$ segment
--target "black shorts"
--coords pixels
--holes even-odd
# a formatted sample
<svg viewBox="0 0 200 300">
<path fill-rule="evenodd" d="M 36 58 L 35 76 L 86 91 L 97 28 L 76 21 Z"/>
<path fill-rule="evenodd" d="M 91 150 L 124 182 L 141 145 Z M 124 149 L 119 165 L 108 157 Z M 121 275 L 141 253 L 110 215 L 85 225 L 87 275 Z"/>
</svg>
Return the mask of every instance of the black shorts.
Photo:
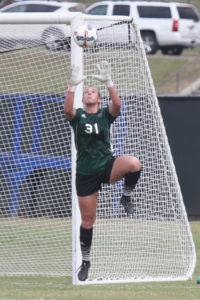
<svg viewBox="0 0 200 300">
<path fill-rule="evenodd" d="M 76 174 L 76 185 L 77 195 L 80 196 L 87 196 L 92 194 L 96 192 L 101 189 L 101 184 L 104 183 L 109 183 L 111 172 L 115 159 L 114 157 L 110 159 L 106 165 L 105 169 L 102 171 L 93 175 L 88 175 Z"/>
</svg>

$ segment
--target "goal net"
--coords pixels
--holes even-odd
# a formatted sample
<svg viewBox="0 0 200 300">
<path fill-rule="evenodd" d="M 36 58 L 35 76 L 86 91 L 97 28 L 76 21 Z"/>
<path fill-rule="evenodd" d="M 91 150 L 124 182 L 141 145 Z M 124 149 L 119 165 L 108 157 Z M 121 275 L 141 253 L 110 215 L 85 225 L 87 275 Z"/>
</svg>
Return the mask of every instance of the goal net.
<svg viewBox="0 0 200 300">
<path fill-rule="evenodd" d="M 89 277 L 86 283 L 97 283 L 170 280 L 185 280 L 191 278 L 195 264 L 195 249 L 176 173 L 161 116 L 143 45 L 137 29 L 131 19 L 122 17 L 110 19 L 82 16 L 82 22 L 91 22 L 98 30 L 98 40 L 96 45 L 83 51 L 73 41 L 70 45 L 70 26 L 65 25 L 66 21 L 48 20 L 50 24 L 42 24 L 44 17 L 32 22 L 29 16 L 28 24 L 20 24 L 15 14 L 9 19 L 19 24 L 0 24 L 0 87 L 0 137 L 1 141 L 0 160 L 0 275 L 31 275 L 64 276 L 73 276 L 75 285 L 78 283 L 76 271 L 80 262 L 80 255 L 75 246 L 79 244 L 79 231 L 80 219 L 72 207 L 77 200 L 75 195 L 72 174 L 75 168 L 71 147 L 73 143 L 69 124 L 65 117 L 63 106 L 69 80 L 71 60 L 81 66 L 87 78 L 83 86 L 93 85 L 99 88 L 105 107 L 109 102 L 108 90 L 102 85 L 90 77 L 97 72 L 96 64 L 103 60 L 107 60 L 111 64 L 113 80 L 123 103 L 121 114 L 114 123 L 111 136 L 114 155 L 133 155 L 139 158 L 142 164 L 142 174 L 137 186 L 132 195 L 135 211 L 134 215 L 126 215 L 119 201 L 122 192 L 123 180 L 116 184 L 104 185 L 99 195 L 97 218 L 94 228 Z M 25 36 L 20 36 L 22 28 Z M 26 29 L 29 34 L 25 35 Z"/>
</svg>

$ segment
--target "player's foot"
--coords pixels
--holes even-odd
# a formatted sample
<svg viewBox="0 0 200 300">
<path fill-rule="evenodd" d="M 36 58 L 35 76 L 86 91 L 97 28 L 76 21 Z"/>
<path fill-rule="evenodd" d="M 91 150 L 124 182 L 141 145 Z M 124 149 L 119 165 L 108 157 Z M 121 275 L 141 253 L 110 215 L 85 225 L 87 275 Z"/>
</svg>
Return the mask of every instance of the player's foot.
<svg viewBox="0 0 200 300">
<path fill-rule="evenodd" d="M 88 277 L 88 271 L 90 267 L 90 261 L 82 261 L 82 266 L 81 264 L 80 270 L 78 274 L 78 279 L 81 281 L 85 281 Z"/>
<path fill-rule="evenodd" d="M 133 214 L 135 211 L 134 205 L 131 203 L 131 197 L 129 196 L 125 196 L 123 194 L 120 200 L 121 204 L 123 205 L 124 209 L 127 214 Z"/>
</svg>

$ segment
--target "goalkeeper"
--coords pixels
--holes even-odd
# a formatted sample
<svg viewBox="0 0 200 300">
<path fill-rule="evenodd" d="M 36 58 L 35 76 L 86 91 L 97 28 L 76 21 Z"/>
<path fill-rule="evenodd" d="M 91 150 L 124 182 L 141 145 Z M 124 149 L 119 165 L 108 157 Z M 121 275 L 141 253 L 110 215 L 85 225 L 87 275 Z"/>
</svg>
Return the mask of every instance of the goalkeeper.
<svg viewBox="0 0 200 300">
<path fill-rule="evenodd" d="M 92 241 L 93 227 L 96 217 L 96 210 L 98 198 L 98 192 L 101 188 L 101 183 L 113 183 L 123 178 L 125 182 L 122 195 L 120 202 L 124 207 L 126 214 L 134 214 L 134 210 L 130 195 L 140 176 L 141 166 L 140 162 L 135 156 L 123 156 L 115 158 L 111 150 L 110 143 L 110 126 L 120 113 L 121 104 L 120 99 L 111 79 L 111 67 L 105 60 L 96 66 L 100 74 L 91 77 L 104 83 L 108 89 L 111 103 L 108 107 L 100 108 L 101 99 L 98 89 L 94 87 L 87 87 L 84 91 L 82 100 L 84 105 L 84 109 L 80 108 L 74 109 L 74 93 L 77 85 L 84 81 L 85 77 L 81 75 L 79 67 L 72 66 L 71 73 L 70 83 L 64 104 L 64 108 L 66 116 L 74 130 L 75 140 L 77 151 L 76 182 L 76 187 L 81 215 L 80 237 L 80 241 L 82 256 L 82 264 L 77 278 L 82 281 L 86 280 L 88 276 L 88 271 L 90 267 L 90 252 Z"/>
</svg>

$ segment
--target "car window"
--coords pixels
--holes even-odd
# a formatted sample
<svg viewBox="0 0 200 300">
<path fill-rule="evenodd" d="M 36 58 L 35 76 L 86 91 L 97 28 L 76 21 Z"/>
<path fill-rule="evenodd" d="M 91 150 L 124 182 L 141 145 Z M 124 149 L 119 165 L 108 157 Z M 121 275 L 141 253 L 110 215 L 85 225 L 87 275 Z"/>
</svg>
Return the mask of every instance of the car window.
<svg viewBox="0 0 200 300">
<path fill-rule="evenodd" d="M 108 5 L 102 5 L 95 7 L 88 11 L 88 14 L 95 15 L 107 15 L 107 13 Z"/>
<path fill-rule="evenodd" d="M 139 15 L 142 18 L 171 18 L 171 11 L 169 7 L 161 6 L 139 6 L 137 7 Z"/>
<path fill-rule="evenodd" d="M 178 12 L 181 19 L 190 19 L 195 21 L 199 21 L 199 17 L 196 11 L 191 7 L 177 7 Z"/>
<path fill-rule="evenodd" d="M 129 16 L 130 14 L 130 6 L 128 5 L 114 5 L 113 10 L 113 15 L 120 16 Z"/>
<path fill-rule="evenodd" d="M 26 5 L 19 5 L 21 6 L 17 6 L 6 9 L 3 11 L 1 12 L 25 12 L 26 9 Z"/>
<path fill-rule="evenodd" d="M 59 8 L 56 6 L 43 5 L 39 4 L 29 4 L 28 6 L 27 4 L 26 12 L 52 12 L 56 10 L 57 9 Z"/>
<path fill-rule="evenodd" d="M 57 6 L 53 6 L 37 4 L 23 4 L 25 5 L 20 5 L 10 8 L 4 10 L 3 12 L 52 12 L 59 8 Z"/>
</svg>

